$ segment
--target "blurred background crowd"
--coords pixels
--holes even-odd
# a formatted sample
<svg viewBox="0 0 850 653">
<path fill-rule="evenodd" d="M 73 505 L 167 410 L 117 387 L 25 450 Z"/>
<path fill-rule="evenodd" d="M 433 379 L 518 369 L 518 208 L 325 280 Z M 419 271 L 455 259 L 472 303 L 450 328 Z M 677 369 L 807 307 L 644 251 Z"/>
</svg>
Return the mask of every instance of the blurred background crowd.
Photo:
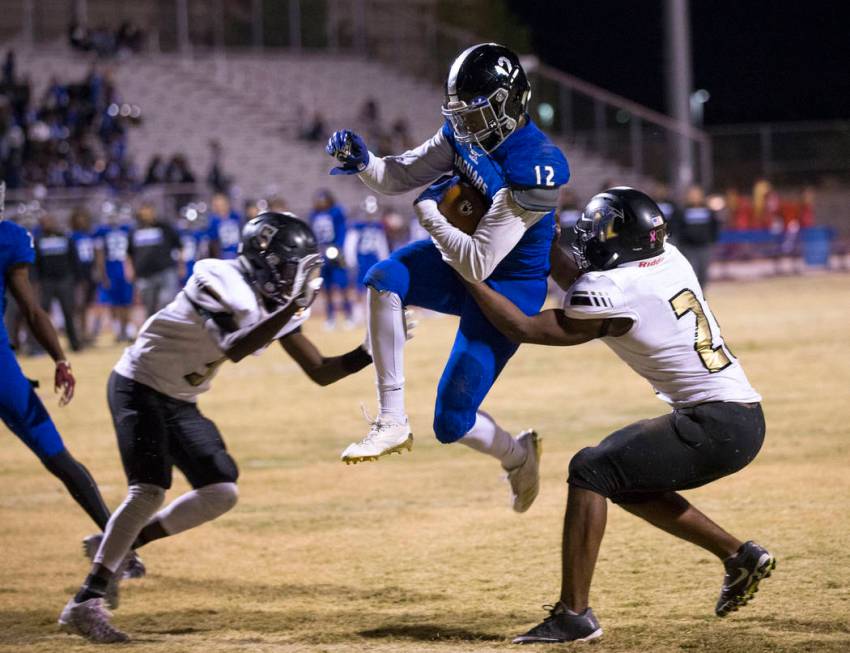
<svg viewBox="0 0 850 653">
<path fill-rule="evenodd" d="M 200 258 L 234 258 L 243 222 L 264 210 L 290 210 L 312 224 L 326 257 L 324 302 L 317 307 L 327 328 L 349 328 L 362 320 L 359 297 L 367 268 L 402 245 L 426 235 L 414 219 L 410 196 L 375 197 L 354 180 L 326 177 L 330 165 L 322 146 L 334 128 L 354 127 L 377 155 L 400 153 L 420 143 L 438 127 L 445 62 L 478 36 L 445 24 L 439 0 L 310 3 L 288 0 L 285 21 L 274 3 L 252 3 L 252 15 L 241 2 L 218 3 L 219 15 L 209 16 L 202 3 L 186 2 L 184 16 L 159 15 L 156 3 L 140 2 L 116 12 L 110 2 L 68 2 L 70 22 L 33 4 L 34 16 L 20 16 L 18 36 L 5 39 L 0 76 L 0 176 L 8 187 L 5 218 L 23 223 L 33 234 L 38 257 L 32 276 L 44 305 L 64 329 L 74 350 L 84 348 L 106 332 L 120 342 L 130 339 L 145 318 L 171 300 Z M 669 117 L 548 67 L 529 56 L 525 61 L 534 87 L 532 117 L 553 135 L 571 162 L 572 180 L 562 191 L 559 209 L 563 246 L 570 246 L 571 229 L 583 204 L 597 191 L 615 185 L 634 185 L 651 193 L 667 215 L 671 237 L 693 264 L 701 281 L 850 268 L 850 234 L 845 222 L 850 173 L 846 155 L 799 164 L 798 155 L 814 156 L 830 147 L 783 147 L 778 126 L 758 126 L 760 148 L 750 148 L 746 129 L 727 127 L 711 136 L 700 129 L 707 91 L 694 92 L 700 119 L 684 133 L 671 126 Z M 682 132 L 694 162 L 689 179 L 676 179 L 668 163 Z M 11 304 L 5 317 L 14 343 L 26 352 L 37 354 Z M 493 35 L 509 42 L 523 34 L 502 10 L 503 25 L 487 25 Z M 850 131 L 845 124 L 828 142 L 838 148 Z M 462 0 L 471 9 L 504 4 Z"/>
</svg>

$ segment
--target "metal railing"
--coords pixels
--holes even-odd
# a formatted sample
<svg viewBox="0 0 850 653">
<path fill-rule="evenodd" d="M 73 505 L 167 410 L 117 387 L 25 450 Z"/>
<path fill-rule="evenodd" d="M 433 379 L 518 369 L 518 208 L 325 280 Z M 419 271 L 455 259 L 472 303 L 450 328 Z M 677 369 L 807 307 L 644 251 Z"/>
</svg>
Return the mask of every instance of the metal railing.
<svg viewBox="0 0 850 653">
<path fill-rule="evenodd" d="M 761 176 L 781 185 L 799 185 L 815 183 L 827 177 L 846 184 L 850 181 L 850 121 L 821 121 L 816 122 L 772 123 L 735 125 L 711 128 L 710 132 L 714 145 L 714 159 L 719 185 L 745 187 Z"/>
<path fill-rule="evenodd" d="M 76 20 L 92 25 L 106 24 L 113 28 L 126 19 L 146 30 L 148 49 L 187 54 L 237 48 L 304 50 L 348 53 L 384 62 L 442 84 L 449 64 L 459 51 L 482 38 L 470 32 L 438 24 L 436 0 L 201 0 L 116 3 L 112 0 L 0 0 L 0 11 L 4 11 L 6 34 L 16 25 L 22 42 L 39 43 L 67 39 L 69 22 Z M 670 169 L 676 140 L 686 138 L 697 153 L 695 179 L 710 188 L 713 180 L 711 140 L 706 133 L 528 57 L 528 68 L 533 83 L 532 110 L 537 122 L 570 144 L 574 144 L 639 175 L 667 181 L 678 177 L 678 171 Z"/>
</svg>

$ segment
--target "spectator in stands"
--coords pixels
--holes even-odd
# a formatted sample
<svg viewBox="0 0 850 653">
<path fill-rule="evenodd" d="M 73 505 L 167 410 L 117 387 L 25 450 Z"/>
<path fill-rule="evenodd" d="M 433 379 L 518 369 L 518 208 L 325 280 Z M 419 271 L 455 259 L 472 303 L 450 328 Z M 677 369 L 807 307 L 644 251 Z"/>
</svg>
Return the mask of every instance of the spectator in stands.
<svg viewBox="0 0 850 653">
<path fill-rule="evenodd" d="M 2 78 L 0 78 L 0 85 L 7 87 L 15 86 L 16 80 L 16 57 L 14 49 L 9 49 L 5 56 L 2 68 Z"/>
<path fill-rule="evenodd" d="M 182 243 L 177 231 L 168 223 L 158 219 L 153 204 L 146 202 L 139 207 L 136 217 L 137 223 L 135 228 L 131 231 L 128 252 L 134 271 L 136 285 L 146 318 L 161 309 L 173 299 L 179 290 L 179 280 L 182 276 L 182 270 L 178 271 L 178 266 L 182 267 L 181 251 Z"/>
<path fill-rule="evenodd" d="M 398 118 L 393 124 L 391 128 L 391 135 L 393 143 L 392 152 L 404 152 L 409 150 L 416 146 L 410 132 L 409 124 L 405 118 Z"/>
<path fill-rule="evenodd" d="M 78 262 L 74 245 L 68 233 L 61 229 L 58 222 L 52 214 L 45 214 L 40 221 L 40 227 L 34 238 L 34 246 L 36 254 L 35 269 L 42 308 L 49 314 L 53 300 L 58 301 L 65 324 L 65 332 L 73 351 L 79 351 L 82 346 L 76 331 L 74 303 L 75 280 L 78 274 Z"/>
<path fill-rule="evenodd" d="M 148 166 L 144 181 L 144 185 L 154 185 L 162 183 L 166 180 L 166 174 L 167 170 L 166 165 L 161 155 L 157 154 L 152 157 Z"/>
<path fill-rule="evenodd" d="M 209 215 L 209 232 L 208 230 L 210 256 L 214 258 L 231 259 L 236 258 L 241 237 L 242 220 L 238 213 L 232 210 L 229 198 L 225 194 L 219 193 L 214 195 L 211 201 L 211 211 Z"/>
<path fill-rule="evenodd" d="M 320 112 L 316 111 L 313 115 L 308 125 L 300 132 L 300 139 L 310 142 L 315 142 L 324 141 L 327 137 L 327 131 L 324 117 Z"/>
<path fill-rule="evenodd" d="M 195 183 L 196 178 L 190 167 L 187 158 L 183 153 L 178 153 L 173 155 L 166 168 L 165 177 L 165 182 L 171 184 L 177 184 L 188 186 Z M 187 205 L 195 199 L 195 193 L 190 187 L 185 190 L 175 194 L 174 201 L 178 207 Z"/>
<path fill-rule="evenodd" d="M 315 193 L 313 209 L 310 215 L 310 222 L 325 261 L 321 271 L 324 281 L 322 288 L 326 299 L 326 329 L 333 329 L 335 325 L 337 304 L 341 303 L 346 319 L 346 326 L 353 326 L 353 319 L 349 278 L 344 257 L 344 245 L 346 237 L 346 215 L 329 190 L 323 189 Z"/>
<path fill-rule="evenodd" d="M 70 237 L 76 253 L 77 263 L 75 282 L 75 296 L 74 307 L 76 330 L 84 344 L 88 344 L 91 340 L 91 323 L 89 318 L 92 306 L 95 300 L 96 288 L 94 235 L 93 237 L 91 216 L 85 208 L 79 207 L 72 211 L 70 219 L 71 232 Z"/>
<path fill-rule="evenodd" d="M 707 206 L 704 189 L 698 185 L 693 185 L 687 190 L 685 206 L 682 211 L 675 213 L 669 224 L 669 231 L 671 239 L 691 264 L 702 287 L 706 288 L 708 281 L 708 273 L 714 244 L 718 238 L 720 224 L 716 213 Z"/>
<path fill-rule="evenodd" d="M 219 140 L 211 140 L 209 143 L 211 162 L 207 177 L 207 182 L 212 192 L 217 193 L 228 194 L 231 183 L 231 179 L 224 172 L 222 164 L 222 148 Z"/>
</svg>

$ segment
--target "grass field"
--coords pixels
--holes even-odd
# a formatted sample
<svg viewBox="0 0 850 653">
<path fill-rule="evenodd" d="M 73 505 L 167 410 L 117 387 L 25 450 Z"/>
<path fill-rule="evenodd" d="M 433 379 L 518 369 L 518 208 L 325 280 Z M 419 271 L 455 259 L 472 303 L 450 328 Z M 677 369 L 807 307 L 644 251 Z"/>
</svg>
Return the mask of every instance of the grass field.
<svg viewBox="0 0 850 653">
<path fill-rule="evenodd" d="M 200 405 L 219 425 L 242 471 L 240 504 L 221 520 L 143 549 L 150 576 L 124 585 L 123 603 L 114 622 L 135 637 L 129 650 L 141 652 L 309 651 L 444 652 L 507 650 L 509 638 L 542 619 L 541 604 L 555 602 L 559 585 L 559 545 L 567 463 L 573 452 L 631 421 L 665 411 L 646 385 L 599 343 L 568 349 L 522 348 L 483 406 L 511 430 L 534 425 L 544 438 L 543 483 L 539 500 L 525 516 L 512 514 L 497 463 L 463 447 L 438 445 L 429 430 L 436 382 L 452 341 L 456 321 L 446 318 L 425 321 L 408 349 L 408 403 L 417 441 L 412 453 L 346 468 L 337 458 L 342 447 L 366 433 L 357 403 L 374 404 L 372 375 L 367 370 L 330 388 L 313 387 L 279 349 L 235 367 L 227 366 Z M 771 280 L 712 286 L 709 297 L 729 343 L 763 397 L 769 432 L 763 451 L 750 468 L 686 496 L 742 539 L 754 538 L 774 551 L 779 565 L 752 605 L 722 621 L 712 614 L 723 570 L 708 554 L 663 534 L 622 511 L 612 508 L 591 599 L 606 634 L 594 651 L 699 652 L 850 651 L 850 275 Z M 91 645 L 56 632 L 57 614 L 87 572 L 78 543 L 93 527 L 26 448 L 5 431 L 0 443 L 0 650 L 19 653 L 87 650 Z M 105 403 L 105 382 L 120 349 L 106 346 L 74 359 L 79 385 L 76 400 L 60 411 L 51 395 L 48 403 L 72 452 L 90 467 L 112 507 L 124 497 L 124 480 Z M 360 333 L 321 333 L 315 321 L 308 330 L 326 352 L 339 352 L 357 343 Z M 25 360 L 25 370 L 49 386 L 49 360 Z M 180 479 L 170 496 L 186 488 Z"/>
</svg>

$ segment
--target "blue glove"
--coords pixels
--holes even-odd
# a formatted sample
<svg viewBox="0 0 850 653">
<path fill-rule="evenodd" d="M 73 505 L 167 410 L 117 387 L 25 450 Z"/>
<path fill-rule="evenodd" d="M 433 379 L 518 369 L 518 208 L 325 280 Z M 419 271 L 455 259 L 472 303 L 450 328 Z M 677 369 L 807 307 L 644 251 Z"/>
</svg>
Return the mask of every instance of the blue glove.
<svg viewBox="0 0 850 653">
<path fill-rule="evenodd" d="M 442 200 L 449 189 L 454 186 L 460 183 L 460 177 L 456 175 L 451 177 L 447 175 L 440 178 L 424 190 L 414 201 L 414 205 L 427 200 L 432 200 L 439 204 Z"/>
<path fill-rule="evenodd" d="M 369 158 L 369 152 L 362 138 L 351 130 L 338 130 L 331 136 L 325 149 L 328 154 L 336 158 L 342 165 L 331 169 L 329 174 L 334 175 L 345 174 L 349 175 L 361 172 L 366 168 Z"/>
</svg>

